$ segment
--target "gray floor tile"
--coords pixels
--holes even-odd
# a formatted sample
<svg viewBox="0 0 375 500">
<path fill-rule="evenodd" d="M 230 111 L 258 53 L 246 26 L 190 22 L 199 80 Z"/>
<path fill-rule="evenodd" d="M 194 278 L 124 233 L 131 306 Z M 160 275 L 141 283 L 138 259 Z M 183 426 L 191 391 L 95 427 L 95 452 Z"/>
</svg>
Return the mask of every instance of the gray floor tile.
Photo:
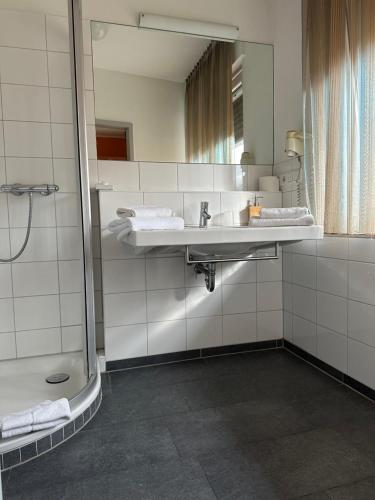
<svg viewBox="0 0 375 500">
<path fill-rule="evenodd" d="M 269 477 L 276 489 L 291 498 L 301 496 L 328 489 L 353 481 L 357 481 L 375 473 L 375 463 L 353 446 L 348 443 L 339 433 L 331 429 L 318 429 L 309 432 L 297 434 L 270 441 L 266 441 L 252 445 L 243 446 L 247 459 L 259 465 Z"/>
</svg>

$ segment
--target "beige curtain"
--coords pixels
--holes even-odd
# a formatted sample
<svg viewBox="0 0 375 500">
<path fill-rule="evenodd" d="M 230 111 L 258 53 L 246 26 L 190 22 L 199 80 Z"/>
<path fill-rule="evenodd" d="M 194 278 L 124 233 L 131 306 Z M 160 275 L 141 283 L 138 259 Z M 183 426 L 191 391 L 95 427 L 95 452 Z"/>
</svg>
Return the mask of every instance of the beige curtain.
<svg viewBox="0 0 375 500">
<path fill-rule="evenodd" d="M 364 233 L 371 234 L 375 232 L 375 46 L 375 0 L 304 0 L 304 117 L 305 139 L 305 170 L 309 205 L 319 224 L 324 224 L 327 233 Z"/>
<path fill-rule="evenodd" d="M 231 163 L 234 155 L 234 130 L 233 119 L 232 84 L 233 43 L 212 41 L 207 49 L 187 79 L 186 83 L 185 106 L 186 122 L 185 126 L 186 144 L 186 157 L 188 162 L 209 163 Z"/>
</svg>

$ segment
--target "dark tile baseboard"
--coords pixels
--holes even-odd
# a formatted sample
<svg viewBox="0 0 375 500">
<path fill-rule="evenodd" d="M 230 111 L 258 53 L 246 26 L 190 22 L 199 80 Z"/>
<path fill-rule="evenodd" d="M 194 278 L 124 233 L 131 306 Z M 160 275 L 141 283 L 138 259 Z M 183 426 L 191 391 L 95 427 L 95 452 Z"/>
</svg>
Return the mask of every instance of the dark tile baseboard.
<svg viewBox="0 0 375 500">
<path fill-rule="evenodd" d="M 346 385 L 372 400 L 375 400 L 375 391 L 367 386 L 349 376 L 326 363 L 320 360 L 314 356 L 284 339 L 284 348 L 291 352 L 325 372 L 342 383 Z"/>
<path fill-rule="evenodd" d="M 283 339 L 256 342 L 216 347 L 192 350 L 156 355 L 105 362 L 107 372 L 155 365 L 179 362 L 217 356 L 255 351 L 260 350 L 280 348 L 283 346 Z"/>
</svg>

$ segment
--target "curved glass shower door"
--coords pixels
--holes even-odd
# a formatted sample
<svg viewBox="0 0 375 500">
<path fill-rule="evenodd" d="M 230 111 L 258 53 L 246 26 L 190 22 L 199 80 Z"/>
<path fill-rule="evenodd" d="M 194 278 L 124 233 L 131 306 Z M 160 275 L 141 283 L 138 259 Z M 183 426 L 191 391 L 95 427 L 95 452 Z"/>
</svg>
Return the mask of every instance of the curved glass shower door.
<svg viewBox="0 0 375 500">
<path fill-rule="evenodd" d="M 74 0 L 54 2 L 49 11 L 43 11 L 38 1 L 30 0 L 27 4 L 28 11 L 24 11 L 25 1 L 11 0 L 9 9 L 0 9 L 0 80 L 1 84 L 0 119 L 0 298 L 0 416 L 28 408 L 47 399 L 76 398 L 96 374 L 89 193 L 86 150 L 84 96 L 88 102 L 93 102 L 92 78 L 87 77 L 83 89 L 82 29 L 73 28 L 73 16 L 79 21 L 79 2 Z M 91 63 L 90 44 L 85 44 L 88 69 Z M 89 150 L 93 160 L 96 154 L 95 147 Z M 0 454 L 5 441 L 0 439 Z"/>
</svg>

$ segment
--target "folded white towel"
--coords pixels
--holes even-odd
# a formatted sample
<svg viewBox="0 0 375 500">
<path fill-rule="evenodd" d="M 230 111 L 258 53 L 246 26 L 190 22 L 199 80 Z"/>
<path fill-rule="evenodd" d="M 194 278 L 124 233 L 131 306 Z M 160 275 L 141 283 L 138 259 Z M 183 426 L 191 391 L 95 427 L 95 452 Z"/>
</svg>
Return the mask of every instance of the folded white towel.
<svg viewBox="0 0 375 500">
<path fill-rule="evenodd" d="M 68 400 L 63 398 L 53 402 L 48 400 L 30 409 L 5 416 L 0 418 L 0 427 L 3 438 L 12 436 L 13 435 L 21 434 L 55 426 L 71 418 L 71 412 Z"/>
<path fill-rule="evenodd" d="M 288 208 L 262 208 L 260 212 L 260 218 L 265 219 L 296 219 L 310 214 L 308 208 L 304 207 L 290 207 Z"/>
<path fill-rule="evenodd" d="M 116 212 L 118 216 L 122 218 L 131 217 L 171 217 L 173 214 L 172 209 L 165 207 L 161 207 L 150 205 L 144 205 L 140 206 L 131 206 L 124 208 L 118 208 Z"/>
<path fill-rule="evenodd" d="M 271 227 L 294 226 L 309 226 L 314 225 L 314 219 L 312 215 L 306 215 L 298 218 L 284 219 L 273 219 L 251 218 L 249 221 L 249 226 L 254 227 Z"/>
<path fill-rule="evenodd" d="M 133 231 L 160 230 L 184 230 L 184 219 L 179 217 L 130 217 L 113 221 L 108 225 L 108 229 L 117 235 L 117 239 L 120 240 L 126 235 Z"/>
</svg>

